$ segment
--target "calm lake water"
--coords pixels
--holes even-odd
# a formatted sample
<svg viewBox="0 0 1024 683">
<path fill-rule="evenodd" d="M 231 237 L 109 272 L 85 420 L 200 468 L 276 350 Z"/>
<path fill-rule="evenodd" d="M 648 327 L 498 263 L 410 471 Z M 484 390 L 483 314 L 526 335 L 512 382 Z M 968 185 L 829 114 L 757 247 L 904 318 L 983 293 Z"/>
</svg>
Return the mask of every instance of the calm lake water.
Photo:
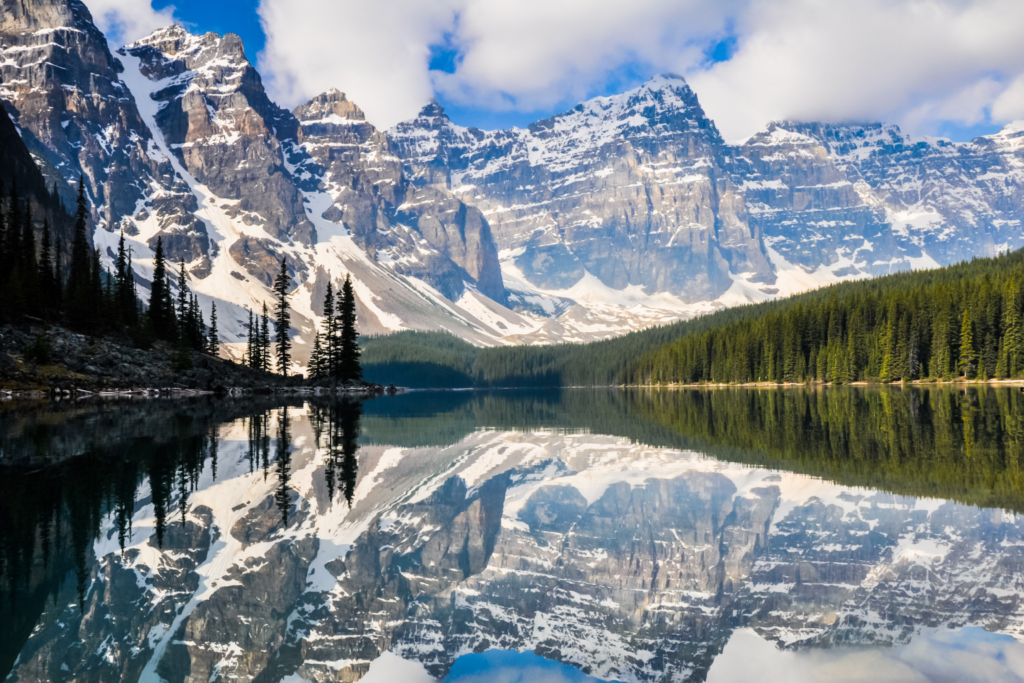
<svg viewBox="0 0 1024 683">
<path fill-rule="evenodd" d="M 1023 681 L 1024 661 L 1024 395 L 1017 388 L 888 388 L 418 392 L 366 401 L 252 399 L 13 405 L 0 406 L 0 673 L 10 681 L 335 682 L 522 681 Z"/>
</svg>

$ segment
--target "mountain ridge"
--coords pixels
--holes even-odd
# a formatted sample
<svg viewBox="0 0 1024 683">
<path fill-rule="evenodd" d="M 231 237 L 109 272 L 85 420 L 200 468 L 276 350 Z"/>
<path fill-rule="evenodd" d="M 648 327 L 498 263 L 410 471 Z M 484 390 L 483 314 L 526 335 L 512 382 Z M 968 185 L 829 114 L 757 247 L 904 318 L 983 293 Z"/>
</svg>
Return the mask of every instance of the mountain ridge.
<svg viewBox="0 0 1024 683">
<path fill-rule="evenodd" d="M 437 102 L 428 103 L 418 117 L 382 132 L 339 89 L 322 93 L 290 112 L 271 102 L 237 35 L 194 35 L 179 26 L 161 29 L 111 54 L 81 2 L 34 0 L 5 24 L 0 97 L 44 167 L 69 182 L 84 171 L 102 249 L 122 227 L 136 249 L 138 276 L 146 281 L 152 247 L 159 235 L 173 259 L 187 262 L 204 310 L 216 300 L 222 315 L 225 354 L 237 356 L 243 346 L 245 309 L 260 307 L 275 263 L 287 256 L 298 285 L 293 296 L 298 368 L 305 362 L 326 284 L 349 272 L 354 279 L 364 334 L 411 329 L 450 331 L 478 345 L 597 340 L 728 306 L 775 298 L 846 279 L 938 265 L 1024 246 L 1019 222 L 1024 211 L 1024 154 L 1014 126 L 967 143 L 912 141 L 894 126 L 777 122 L 739 144 L 726 143 L 684 79 L 667 73 L 618 95 L 598 97 L 524 128 L 488 131 L 454 125 Z M 61 47 L 68 74 L 43 70 L 31 59 L 43 36 Z M 75 110 L 70 92 L 93 92 L 106 108 Z M 81 73 L 93 62 L 106 64 L 106 82 L 86 80 Z M 58 99 L 45 106 L 23 77 L 31 76 Z"/>
</svg>

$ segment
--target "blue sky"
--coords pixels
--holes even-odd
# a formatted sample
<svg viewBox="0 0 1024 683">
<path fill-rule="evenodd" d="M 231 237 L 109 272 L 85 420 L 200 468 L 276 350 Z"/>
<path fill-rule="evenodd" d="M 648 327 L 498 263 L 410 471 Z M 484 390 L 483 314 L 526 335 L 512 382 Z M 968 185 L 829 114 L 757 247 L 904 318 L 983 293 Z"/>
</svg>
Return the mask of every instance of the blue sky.
<svg viewBox="0 0 1024 683">
<path fill-rule="evenodd" d="M 195 31 L 235 32 L 243 38 L 249 58 L 257 64 L 272 99 L 289 108 L 335 86 L 363 108 L 371 122 L 384 129 L 413 116 L 432 96 L 442 103 L 454 122 L 488 129 L 527 124 L 565 110 L 591 96 L 619 93 L 660 72 L 683 74 L 728 141 L 742 139 L 778 119 L 840 122 L 880 121 L 897 124 L 912 135 L 943 135 L 959 141 L 995 131 L 1010 121 L 1024 119 L 1024 44 L 1018 28 L 1024 24 L 1024 4 L 1018 0 L 926 0 L 891 0 L 519 0 L 515 3 L 469 0 L 179 0 L 86 0 L 104 31 L 131 40 L 176 19 Z"/>
</svg>

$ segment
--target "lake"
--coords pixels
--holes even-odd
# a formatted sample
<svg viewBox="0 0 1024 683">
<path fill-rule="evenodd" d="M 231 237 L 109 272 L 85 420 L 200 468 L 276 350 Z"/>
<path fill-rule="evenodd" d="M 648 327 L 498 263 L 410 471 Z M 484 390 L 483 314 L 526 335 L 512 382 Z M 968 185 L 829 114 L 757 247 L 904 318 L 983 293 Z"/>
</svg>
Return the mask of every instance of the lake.
<svg viewBox="0 0 1024 683">
<path fill-rule="evenodd" d="M 415 392 L 363 401 L 289 397 L 15 404 L 0 405 L 0 675 L 11 681 L 327 682 L 530 681 L 1023 681 L 1024 672 L 1024 394 L 1016 388 L 973 386 Z"/>
</svg>

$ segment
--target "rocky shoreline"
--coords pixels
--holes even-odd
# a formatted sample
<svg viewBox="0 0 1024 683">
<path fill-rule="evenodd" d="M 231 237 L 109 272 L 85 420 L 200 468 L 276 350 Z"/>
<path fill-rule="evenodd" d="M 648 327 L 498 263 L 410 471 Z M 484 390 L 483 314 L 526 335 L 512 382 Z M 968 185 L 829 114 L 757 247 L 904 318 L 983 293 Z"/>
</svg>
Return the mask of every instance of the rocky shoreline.
<svg viewBox="0 0 1024 683">
<path fill-rule="evenodd" d="M 284 376 L 256 370 L 225 359 L 197 352 L 193 354 L 191 368 L 178 372 L 173 369 L 174 348 L 163 342 L 156 342 L 151 349 L 136 348 L 130 341 L 108 338 L 93 338 L 58 327 L 49 327 L 42 324 L 0 326 L 0 401 L 14 399 L 74 399 L 88 397 L 144 398 L 197 396 L 208 394 L 230 396 L 259 395 L 354 395 L 369 396 L 398 393 L 398 388 L 363 382 L 343 384 L 324 380 L 310 381 L 300 375 Z"/>
</svg>

